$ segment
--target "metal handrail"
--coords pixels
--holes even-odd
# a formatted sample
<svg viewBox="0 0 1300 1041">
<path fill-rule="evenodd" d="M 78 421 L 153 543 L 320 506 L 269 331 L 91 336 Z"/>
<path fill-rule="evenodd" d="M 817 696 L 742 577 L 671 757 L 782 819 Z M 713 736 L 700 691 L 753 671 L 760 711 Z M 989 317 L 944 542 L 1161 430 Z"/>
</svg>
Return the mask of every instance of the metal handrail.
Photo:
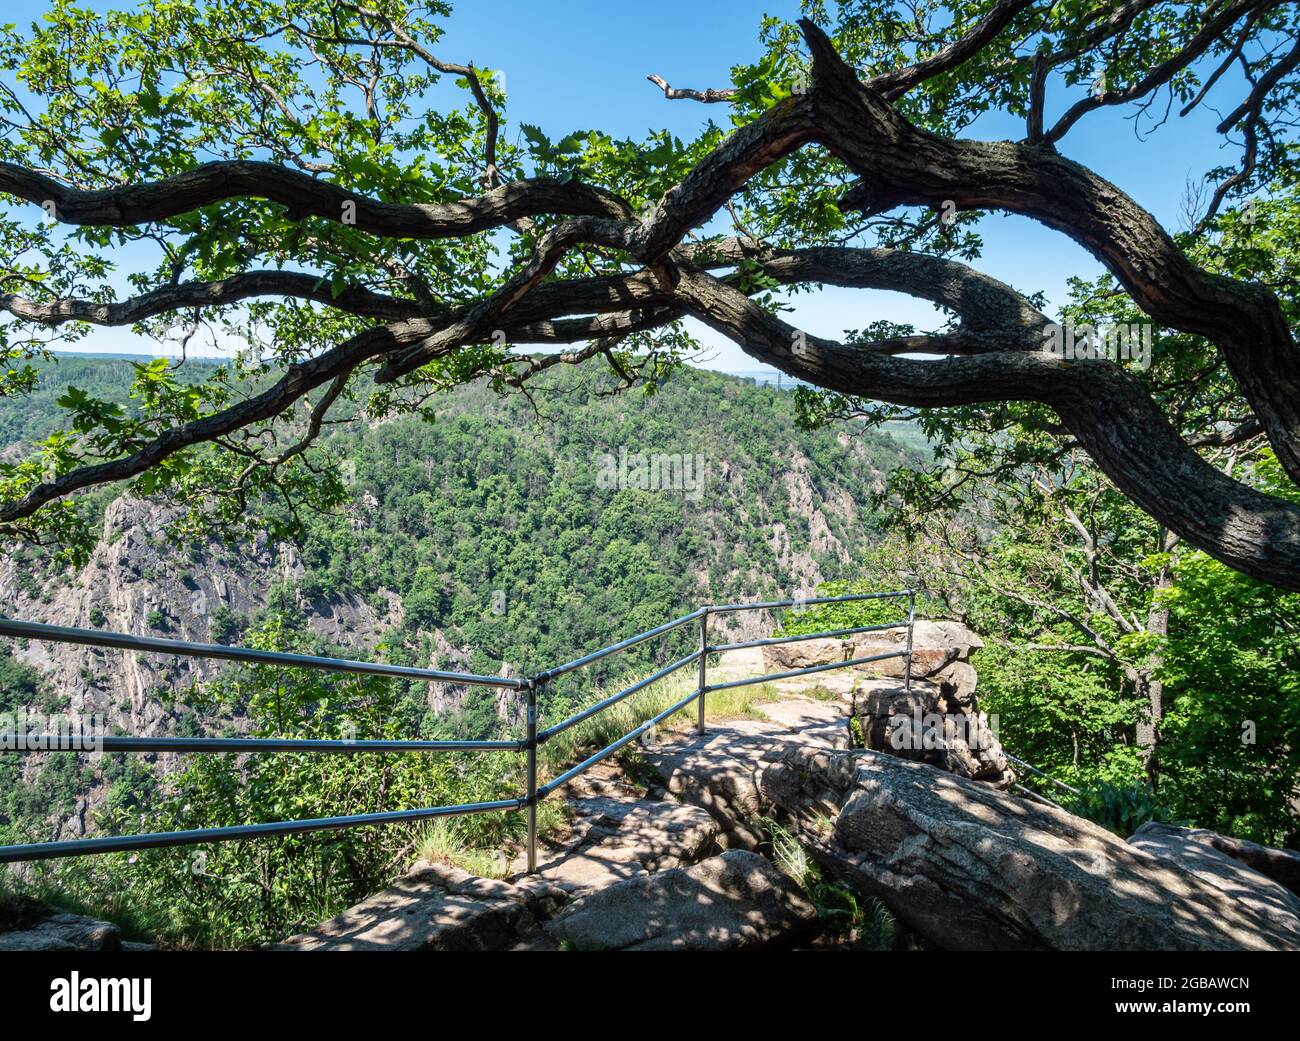
<svg viewBox="0 0 1300 1041">
<path fill-rule="evenodd" d="M 702 655 L 698 650 L 660 669 L 639 681 L 620 691 L 596 702 L 562 721 L 538 733 L 538 742 L 543 742 L 599 713 L 605 709 L 634 694 L 681 668 L 698 660 Z"/>
<path fill-rule="evenodd" d="M 798 669 L 711 685 L 707 689 L 711 691 L 728 689 L 775 681 L 802 675 L 806 675 L 906 656 L 906 651 L 897 651 Z"/>
<path fill-rule="evenodd" d="M 116 633 L 0 618 L 0 636 L 272 665 L 320 669 L 347 673 L 509 688 L 526 692 L 526 736 L 521 740 L 482 741 L 400 740 L 335 740 L 255 738 L 186 738 L 106 736 L 96 738 L 93 747 L 121 752 L 319 752 L 324 753 L 490 751 L 526 752 L 527 793 L 516 798 L 469 804 L 136 835 L 111 836 L 0 847 L 0 863 L 244 839 L 491 812 L 526 810 L 528 817 L 527 864 L 531 874 L 537 867 L 537 806 L 544 798 L 694 702 L 698 703 L 697 730 L 703 735 L 707 693 L 900 657 L 905 659 L 905 683 L 910 686 L 916 590 L 708 606 L 528 678 L 489 676 Z M 695 622 L 699 622 L 699 648 L 641 680 L 598 701 L 543 730 L 538 729 L 538 695 L 556 678 Z M 538 785 L 537 750 L 544 742 L 594 716 L 693 662 L 698 664 L 698 682 L 693 692 L 543 785 Z M 713 614 L 908 597 L 907 621 L 786 637 L 712 645 L 708 641 L 708 618 Z M 908 632 L 905 650 L 711 685 L 707 681 L 707 655 L 746 648 L 838 637 L 905 626 Z M 57 735 L 22 737 L 0 734 L 0 751 L 85 751 L 85 741 L 61 743 Z"/>
<path fill-rule="evenodd" d="M 282 752 L 327 752 L 334 753 L 436 751 L 523 751 L 525 741 L 395 739 L 382 740 L 243 738 L 192 738 L 101 736 L 91 739 L 79 737 L 80 746 L 60 745 L 60 737 L 57 733 L 25 736 L 23 741 L 31 745 L 45 741 L 53 746 L 27 749 L 43 751 L 88 751 L 86 745 L 93 744 L 94 750 L 128 752 L 250 752 L 259 753 Z"/>
<path fill-rule="evenodd" d="M 157 637 L 146 637 L 81 628 L 65 627 L 0 618 L 0 635 L 21 638 L 224 660 L 232 660 L 246 663 L 320 669 L 345 673 L 523 689 L 527 685 L 527 680 L 440 671 L 414 667 L 237 647 L 219 644 L 203 644 Z"/>
<path fill-rule="evenodd" d="M 0 847 L 0 862 L 40 860 L 72 856 L 255 838 L 268 836 L 422 820 L 445 816 L 462 815 L 520 809 L 524 800 L 520 798 L 488 802 L 281 822 L 275 822 L 124 836 L 111 836 Z"/>
<path fill-rule="evenodd" d="M 900 597 L 905 596 L 913 597 L 916 591 L 909 589 L 869 594 L 851 594 L 834 597 L 800 598 L 776 601 L 752 602 L 710 606 L 701 610 L 712 614 L 737 611 L 795 607 L 805 607 L 825 604 Z"/>
<path fill-rule="evenodd" d="M 1003 754 L 1009 760 L 1027 769 L 1031 772 L 1043 778 L 1051 783 L 1075 796 L 1082 796 L 1082 791 L 1048 774 L 1036 766 L 1008 753 L 1004 750 Z"/>
<path fill-rule="evenodd" d="M 707 650 L 711 652 L 720 652 L 743 649 L 770 646 L 802 641 L 815 638 L 811 636 L 797 635 L 793 636 L 767 638 L 709 646 Z M 817 638 L 830 638 L 895 629 L 907 623 L 897 622 L 888 624 L 867 626 L 837 630 L 817 634 Z"/>
<path fill-rule="evenodd" d="M 593 663 L 609 655 L 638 645 L 654 637 L 674 630 L 714 609 L 705 607 L 619 642 L 608 646 L 539 674 L 536 678 L 538 683 L 547 682 L 559 676 Z"/>
</svg>

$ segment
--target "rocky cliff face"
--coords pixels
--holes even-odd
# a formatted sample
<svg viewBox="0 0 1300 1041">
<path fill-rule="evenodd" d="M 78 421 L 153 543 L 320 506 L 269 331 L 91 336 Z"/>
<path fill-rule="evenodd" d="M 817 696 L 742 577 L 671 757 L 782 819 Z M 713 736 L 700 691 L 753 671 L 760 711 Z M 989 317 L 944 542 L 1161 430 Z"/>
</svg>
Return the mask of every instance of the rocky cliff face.
<svg viewBox="0 0 1300 1041">
<path fill-rule="evenodd" d="M 197 547 L 177 546 L 166 533 L 173 511 L 127 496 L 114 501 L 106 511 L 102 536 L 90 562 L 79 571 L 34 575 L 8 554 L 0 562 L 0 614 L 54 625 L 91 628 L 199 642 L 222 642 L 221 623 L 224 612 L 244 619 L 264 607 L 272 584 L 301 576 L 303 568 L 292 546 L 261 541 L 237 552 L 215 541 Z M 30 641 L 14 647 L 15 658 L 43 674 L 65 713 L 95 718 L 124 733 L 145 736 L 174 733 L 187 709 L 179 704 L 180 696 L 197 681 L 212 677 L 225 663 L 190 658 L 140 654 L 67 644 Z M 401 608 L 392 597 L 389 616 L 380 616 L 363 600 L 345 597 L 308 604 L 311 627 L 329 642 L 364 653 Z M 88 831 L 104 793 L 94 786 L 80 799 L 75 813 L 57 828 L 57 837 L 75 837 Z M 195 719 L 199 732 L 212 731 L 222 720 Z M 37 768 L 39 757 L 30 757 L 29 769 Z M 174 757 L 161 757 L 164 770 Z"/>
<path fill-rule="evenodd" d="M 123 496 L 107 508 L 102 538 L 90 562 L 78 572 L 24 579 L 12 557 L 0 562 L 0 609 L 7 615 L 54 624 L 160 636 L 195 642 L 221 642 L 218 621 L 222 610 L 244 618 L 265 606 L 268 589 L 276 582 L 298 578 L 304 573 L 293 547 L 261 541 L 237 552 L 215 542 L 193 548 L 174 545 L 165 530 L 172 512 L 138 499 Z M 16 650 L 17 657 L 46 675 L 71 712 L 102 714 L 132 733 L 150 734 L 165 730 L 169 714 L 160 703 L 222 667 L 219 662 L 136 654 L 64 644 L 30 642 Z M 352 597 L 308 604 L 311 625 L 323 638 L 342 646 L 368 647 L 391 618 L 378 617 L 369 605 Z"/>
</svg>

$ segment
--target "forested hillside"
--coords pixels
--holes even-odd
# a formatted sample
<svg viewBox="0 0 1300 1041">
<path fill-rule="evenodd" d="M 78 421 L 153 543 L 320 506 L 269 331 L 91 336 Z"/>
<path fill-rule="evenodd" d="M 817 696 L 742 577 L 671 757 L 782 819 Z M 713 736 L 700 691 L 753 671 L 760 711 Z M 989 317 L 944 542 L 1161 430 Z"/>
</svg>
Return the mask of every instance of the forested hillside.
<svg viewBox="0 0 1300 1041">
<path fill-rule="evenodd" d="M 876 534 L 870 504 L 890 467 L 917 454 L 883 435 L 837 427 L 804 434 L 795 427 L 791 394 L 718 374 L 684 369 L 649 396 L 639 390 L 615 396 L 611 378 L 569 369 L 537 382 L 531 398 L 499 396 L 480 383 L 447 394 L 432 424 L 411 416 L 343 426 L 322 441 L 347 461 L 348 503 L 332 514 L 302 514 L 303 536 L 280 544 L 188 540 L 170 526 L 177 509 L 101 493 L 105 532 L 88 565 L 75 573 L 33 547 L 8 547 L 0 573 L 0 613 L 34 620 L 222 642 L 264 639 L 269 618 L 311 647 L 460 670 L 518 675 L 560 662 L 675 616 L 704 601 L 807 592 L 824 580 L 849 577 Z M 214 675 L 199 663 L 29 644 L 5 668 L 40 686 L 49 705 L 103 717 L 124 733 L 197 733 L 244 728 L 246 705 L 197 703 L 189 693 L 196 679 Z M 24 783 L 6 785 L 5 817 L 41 832 L 40 807 L 55 808 L 54 834 L 91 832 L 101 804 L 132 805 L 153 782 L 147 771 L 107 756 L 101 769 L 66 759 L 41 777 L 32 758 Z M 0 413 L 0 442 L 39 440 L 56 430 L 53 403 L 71 386 L 126 405 L 135 362 L 64 357 L 44 370 L 41 389 Z M 412 685 L 398 693 L 406 735 L 481 736 L 508 728 L 519 718 L 516 701 L 483 689 Z M 558 700 L 589 696 L 591 685 L 668 658 L 672 643 L 642 646 L 584 673 L 551 695 Z M 637 453 L 681 463 L 653 479 L 638 479 Z M 13 684 L 12 706 L 31 703 Z M 190 362 L 205 376 L 212 366 Z"/>
</svg>

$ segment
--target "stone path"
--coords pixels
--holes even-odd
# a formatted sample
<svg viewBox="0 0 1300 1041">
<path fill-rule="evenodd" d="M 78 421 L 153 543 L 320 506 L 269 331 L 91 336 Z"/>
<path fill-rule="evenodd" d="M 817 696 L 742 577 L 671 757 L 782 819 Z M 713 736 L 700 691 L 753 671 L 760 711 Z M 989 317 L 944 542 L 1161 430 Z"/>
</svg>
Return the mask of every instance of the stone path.
<svg viewBox="0 0 1300 1041">
<path fill-rule="evenodd" d="M 569 829 L 551 845 L 540 845 L 537 876 L 569 893 L 579 894 L 652 872 L 694 863 L 713 850 L 720 829 L 706 811 L 669 798 L 666 791 L 649 791 L 630 784 L 613 765 L 599 764 L 563 792 L 574 814 Z M 522 875 L 526 862 L 522 857 L 512 864 L 511 875 Z"/>
<path fill-rule="evenodd" d="M 424 862 L 388 888 L 323 923 L 307 933 L 288 938 L 278 949 L 303 951 L 410 950 L 466 951 L 511 949 L 537 939 L 541 923 L 567 901 L 563 892 L 540 880 L 526 879 L 513 883 L 475 876 L 457 868 Z"/>
<path fill-rule="evenodd" d="M 802 931 L 816 916 L 815 908 L 776 866 L 758 854 L 741 850 L 729 850 L 693 866 L 655 873 L 592 892 L 562 909 L 544 928 L 551 941 L 576 949 L 633 950 L 715 950 L 752 949 L 777 944 Z"/>
<path fill-rule="evenodd" d="M 453 867 L 423 862 L 389 888 L 280 946 L 286 950 L 681 949 L 735 949 L 782 944 L 805 930 L 815 915 L 812 906 L 773 864 L 753 852 L 762 838 L 743 822 L 760 809 L 756 780 L 767 762 L 790 743 L 828 749 L 848 747 L 846 717 L 840 703 L 801 698 L 756 706 L 765 718 L 712 722 L 703 738 L 691 730 L 662 732 L 658 746 L 643 749 L 642 759 L 664 782 L 650 787 L 630 781 L 612 761 L 597 765 L 562 791 L 574 814 L 566 833 L 539 849 L 539 872 L 525 877 L 522 858 L 511 865 L 510 881 L 480 878 Z"/>
</svg>

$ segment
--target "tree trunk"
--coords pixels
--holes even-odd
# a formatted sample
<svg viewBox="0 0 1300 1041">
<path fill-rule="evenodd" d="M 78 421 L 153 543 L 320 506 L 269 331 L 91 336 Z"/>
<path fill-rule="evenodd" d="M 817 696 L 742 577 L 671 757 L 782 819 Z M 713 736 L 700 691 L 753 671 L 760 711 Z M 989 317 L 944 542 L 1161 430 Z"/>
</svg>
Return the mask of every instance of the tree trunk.
<svg viewBox="0 0 1300 1041">
<path fill-rule="evenodd" d="M 1158 788 L 1159 772 L 1159 729 L 1163 714 L 1163 682 L 1155 677 L 1163 662 L 1163 650 L 1158 650 L 1151 655 L 1145 668 L 1140 671 L 1137 683 L 1138 693 L 1146 703 L 1142 716 L 1137 723 L 1136 738 L 1142 754 L 1145 769 L 1153 789 Z M 1166 564 L 1159 572 L 1148 612 L 1146 631 L 1164 638 L 1168 636 L 1169 610 L 1158 601 L 1158 594 L 1173 585 L 1170 567 Z"/>
</svg>

